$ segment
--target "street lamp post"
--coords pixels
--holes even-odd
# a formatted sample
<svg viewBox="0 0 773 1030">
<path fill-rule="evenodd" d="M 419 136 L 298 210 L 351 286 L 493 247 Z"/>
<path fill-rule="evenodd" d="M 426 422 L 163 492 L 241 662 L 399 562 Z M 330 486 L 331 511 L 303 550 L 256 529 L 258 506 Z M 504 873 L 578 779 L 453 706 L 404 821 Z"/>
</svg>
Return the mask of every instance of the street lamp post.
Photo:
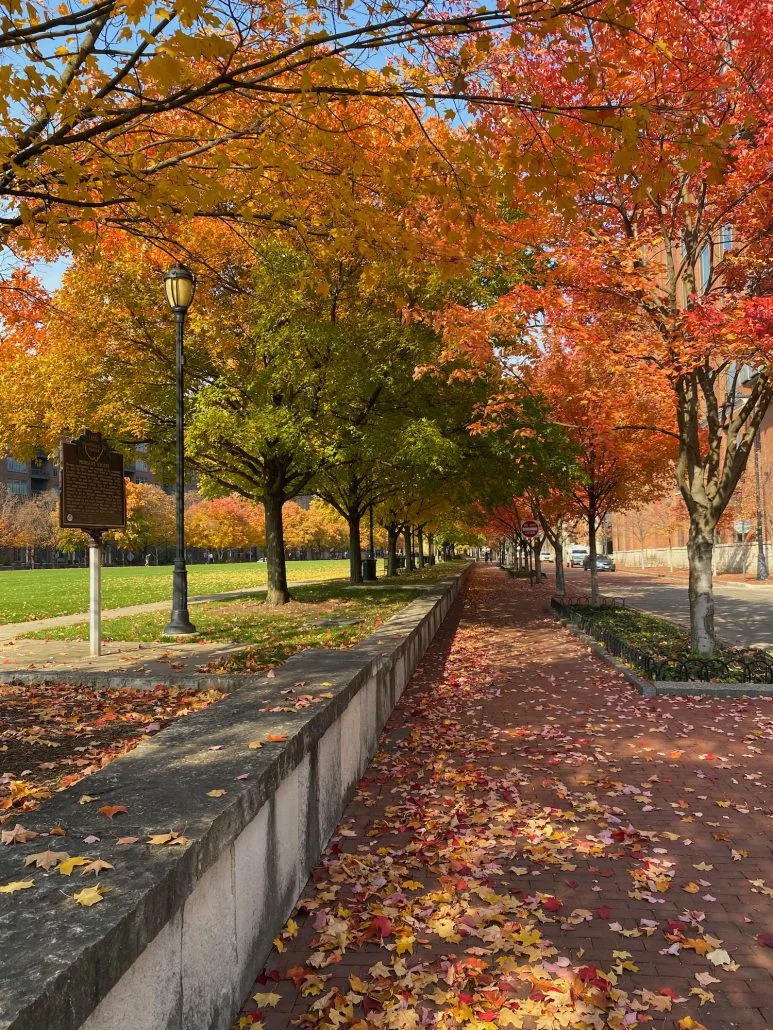
<svg viewBox="0 0 773 1030">
<path fill-rule="evenodd" d="M 195 279 L 192 271 L 183 265 L 174 265 L 166 275 L 164 282 L 166 298 L 175 316 L 176 330 L 176 480 L 175 487 L 176 509 L 176 552 L 173 576 L 173 596 L 171 620 L 163 631 L 165 635 L 181 636 L 195 633 L 196 629 L 189 619 L 187 587 L 187 573 L 185 557 L 184 504 L 185 473 L 184 462 L 184 353 L 183 346 L 185 317 L 195 292 Z"/>
<path fill-rule="evenodd" d="M 760 453 L 761 445 L 759 427 L 754 438 L 754 463 L 756 498 L 756 518 L 757 556 L 757 580 L 766 581 L 768 577 L 768 570 L 765 549 L 763 526 L 763 517 L 760 474 Z"/>
</svg>

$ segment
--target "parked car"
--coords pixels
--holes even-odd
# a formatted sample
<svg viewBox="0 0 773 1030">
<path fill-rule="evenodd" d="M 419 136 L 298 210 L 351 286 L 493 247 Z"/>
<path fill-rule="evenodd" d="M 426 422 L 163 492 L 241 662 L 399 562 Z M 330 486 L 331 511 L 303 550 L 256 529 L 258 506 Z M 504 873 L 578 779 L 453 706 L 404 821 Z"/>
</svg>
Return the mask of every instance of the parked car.
<svg viewBox="0 0 773 1030">
<path fill-rule="evenodd" d="M 616 566 L 614 561 L 609 555 L 597 555 L 595 561 L 595 566 L 597 571 L 616 571 Z M 583 569 L 589 572 L 591 563 L 590 555 L 587 555 L 583 561 Z"/>
<path fill-rule="evenodd" d="M 569 563 L 572 568 L 577 567 L 584 567 L 584 563 L 585 559 L 588 555 L 588 548 L 585 546 L 576 546 L 571 549 Z"/>
<path fill-rule="evenodd" d="M 540 559 L 542 563 L 548 562 L 549 563 L 554 561 L 554 555 L 550 552 L 541 552 Z"/>
</svg>

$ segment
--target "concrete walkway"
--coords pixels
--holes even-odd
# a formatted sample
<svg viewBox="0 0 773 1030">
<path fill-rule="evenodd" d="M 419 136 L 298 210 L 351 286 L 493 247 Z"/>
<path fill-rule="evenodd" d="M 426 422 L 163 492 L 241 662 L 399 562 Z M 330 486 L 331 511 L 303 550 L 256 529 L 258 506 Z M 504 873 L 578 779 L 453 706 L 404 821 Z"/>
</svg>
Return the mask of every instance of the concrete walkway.
<svg viewBox="0 0 773 1030">
<path fill-rule="evenodd" d="M 644 1023 L 662 1030 L 762 1030 L 773 1025 L 773 812 L 771 808 L 773 701 L 641 698 L 545 612 L 550 587 L 531 588 L 493 568 L 476 567 L 463 603 L 440 631 L 388 724 L 376 756 L 258 980 L 236 1026 L 399 1028 L 627 1028 Z"/>
</svg>

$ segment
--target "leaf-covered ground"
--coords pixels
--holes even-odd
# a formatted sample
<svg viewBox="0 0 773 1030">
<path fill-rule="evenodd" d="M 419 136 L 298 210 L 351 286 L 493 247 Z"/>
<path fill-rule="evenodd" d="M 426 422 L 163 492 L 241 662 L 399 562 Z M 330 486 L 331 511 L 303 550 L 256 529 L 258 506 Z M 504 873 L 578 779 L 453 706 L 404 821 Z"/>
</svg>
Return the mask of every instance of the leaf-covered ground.
<svg viewBox="0 0 773 1030">
<path fill-rule="evenodd" d="M 773 701 L 642 698 L 542 611 L 550 590 L 505 579 L 497 570 L 476 568 L 458 629 L 448 620 L 387 726 L 380 749 L 299 904 L 281 934 L 237 1025 L 278 1027 L 493 1028 L 625 1028 L 644 1025 L 673 1030 L 773 1027 L 773 876 L 770 784 Z"/>
<path fill-rule="evenodd" d="M 692 650 L 689 633 L 665 619 L 634 608 L 605 606 L 592 609 L 579 605 L 575 610 L 586 617 L 590 617 L 598 630 L 609 630 L 630 646 L 639 649 L 659 661 L 687 662 L 702 659 Z M 763 657 L 759 651 L 751 648 L 731 648 L 720 646 L 716 651 L 713 661 L 708 663 L 713 678 L 730 681 L 740 678 L 740 674 L 733 671 L 733 663 L 756 661 Z"/>
<path fill-rule="evenodd" d="M 88 611 L 88 568 L 64 568 L 59 569 L 0 571 L 0 623 L 5 624 L 54 617 Z M 172 566 L 130 567 L 109 566 L 102 570 L 102 602 L 105 609 L 162 601 L 170 597 Z M 261 562 L 188 565 L 189 596 L 194 596 L 260 587 L 266 584 L 266 564 Z M 311 560 L 307 561 L 287 561 L 288 581 L 321 580 L 348 576 L 348 560 Z"/>
<path fill-rule="evenodd" d="M 36 807 L 54 792 L 70 786 L 134 748 L 146 738 L 180 717 L 208 706 L 223 695 L 215 691 L 204 692 L 159 686 L 149 691 L 112 690 L 79 685 L 53 683 L 39 686 L 0 686 L 0 825 Z"/>
</svg>

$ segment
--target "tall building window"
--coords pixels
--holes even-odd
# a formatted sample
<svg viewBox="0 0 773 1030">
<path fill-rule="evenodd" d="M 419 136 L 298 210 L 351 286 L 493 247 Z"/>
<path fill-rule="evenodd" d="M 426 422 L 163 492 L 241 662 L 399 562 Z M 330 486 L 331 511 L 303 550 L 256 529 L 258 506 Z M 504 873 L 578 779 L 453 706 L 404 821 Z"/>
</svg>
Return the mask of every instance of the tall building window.
<svg viewBox="0 0 773 1030">
<path fill-rule="evenodd" d="M 711 274 L 711 246 L 707 241 L 700 253 L 699 263 L 700 267 L 700 292 L 705 293 L 709 285 Z"/>
<path fill-rule="evenodd" d="M 733 241 L 733 227 L 730 225 L 724 225 L 721 231 L 720 242 L 720 250 L 721 254 L 725 254 L 732 249 Z"/>
<path fill-rule="evenodd" d="M 6 460 L 8 471 L 22 473 L 27 472 L 27 463 L 18 461 L 14 458 L 8 457 Z"/>
<path fill-rule="evenodd" d="M 29 484 L 24 481 L 18 480 L 8 480 L 7 487 L 10 493 L 17 495 L 28 495 L 30 491 Z"/>
<path fill-rule="evenodd" d="M 149 467 L 147 462 L 141 459 L 137 459 L 135 462 L 135 470 L 138 472 L 149 472 Z"/>
</svg>

